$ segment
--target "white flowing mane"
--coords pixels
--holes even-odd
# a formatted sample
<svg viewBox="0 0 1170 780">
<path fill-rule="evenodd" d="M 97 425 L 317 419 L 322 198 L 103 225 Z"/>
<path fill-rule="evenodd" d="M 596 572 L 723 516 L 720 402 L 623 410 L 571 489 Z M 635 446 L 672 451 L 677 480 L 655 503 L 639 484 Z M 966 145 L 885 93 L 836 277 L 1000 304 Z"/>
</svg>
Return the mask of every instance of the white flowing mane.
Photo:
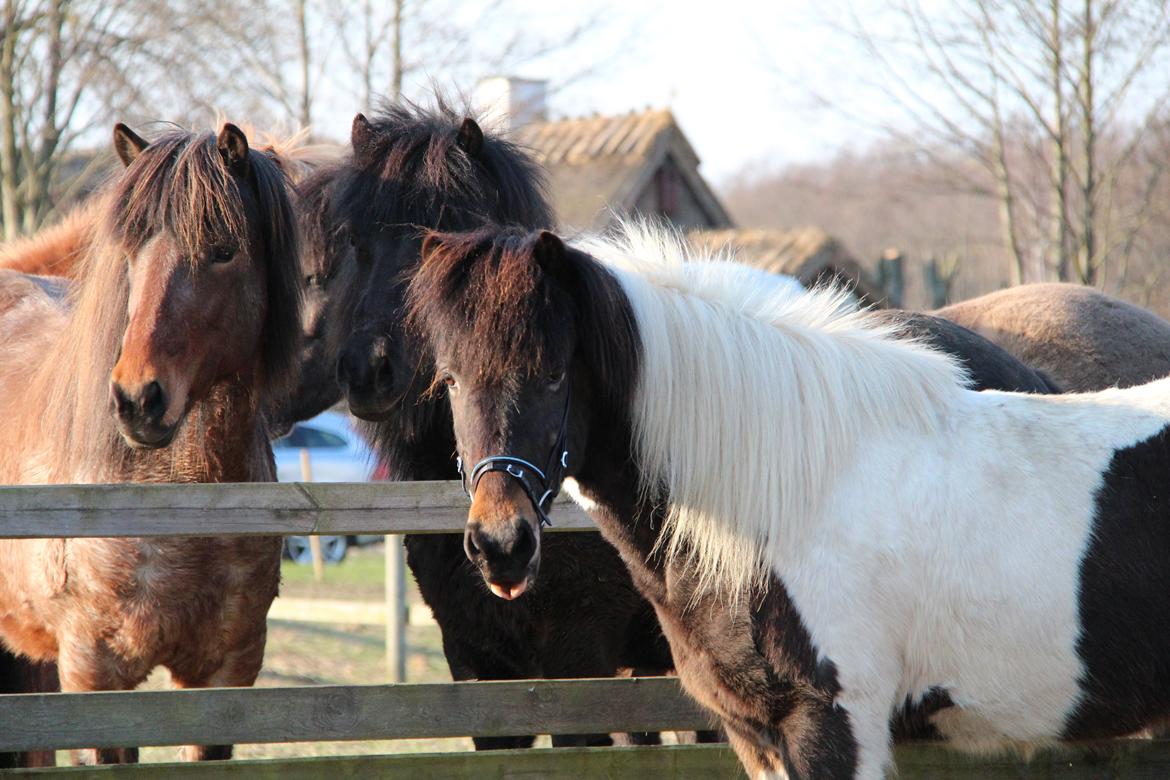
<svg viewBox="0 0 1170 780">
<path fill-rule="evenodd" d="M 642 360 L 631 412 L 636 444 L 649 494 L 665 488 L 670 497 L 665 550 L 670 557 L 689 557 L 703 589 L 716 587 L 738 593 L 767 582 L 769 551 L 793 538 L 814 514 L 834 475 L 861 453 L 865 438 L 908 430 L 932 432 L 945 424 L 944 410 L 968 383 L 960 363 L 921 344 L 894 338 L 890 328 L 872 323 L 843 290 L 827 288 L 794 295 L 788 283 L 768 284 L 760 274 L 748 274 L 727 255 L 698 255 L 675 234 L 645 224 L 627 223 L 613 237 L 585 239 L 577 245 L 613 270 L 631 304 L 641 340 Z"/>
</svg>

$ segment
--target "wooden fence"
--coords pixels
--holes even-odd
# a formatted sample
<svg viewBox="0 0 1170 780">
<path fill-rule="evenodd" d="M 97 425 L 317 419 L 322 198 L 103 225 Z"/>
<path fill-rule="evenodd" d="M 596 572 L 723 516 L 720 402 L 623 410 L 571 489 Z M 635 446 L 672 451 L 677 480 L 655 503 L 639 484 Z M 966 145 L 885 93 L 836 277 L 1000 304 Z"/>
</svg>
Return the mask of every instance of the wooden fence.
<svg viewBox="0 0 1170 780">
<path fill-rule="evenodd" d="M 189 744 L 259 743 L 588 732 L 694 730 L 711 726 L 711 718 L 683 695 L 673 679 L 601 679 L 58 694 L 0 695 L 0 751 Z M 459 531 L 466 513 L 466 498 L 455 483 L 360 484 L 295 484 L 0 487 L 0 537 L 421 533 Z M 596 748 L 292 759 L 30 770 L 0 770 L 0 777 L 171 778 L 432 778 L 460 776 L 481 778 L 586 777 L 638 780 L 654 777 L 738 778 L 743 776 L 730 750 L 717 744 L 626 748 Z M 1141 778 L 1170 777 L 1170 746 L 1162 742 L 1122 741 L 1097 754 L 1049 753 L 1025 764 L 1016 759 L 972 759 L 925 745 L 899 746 L 898 761 L 902 778 Z M 588 517 L 571 505 L 557 507 L 554 532 L 593 529 Z"/>
</svg>

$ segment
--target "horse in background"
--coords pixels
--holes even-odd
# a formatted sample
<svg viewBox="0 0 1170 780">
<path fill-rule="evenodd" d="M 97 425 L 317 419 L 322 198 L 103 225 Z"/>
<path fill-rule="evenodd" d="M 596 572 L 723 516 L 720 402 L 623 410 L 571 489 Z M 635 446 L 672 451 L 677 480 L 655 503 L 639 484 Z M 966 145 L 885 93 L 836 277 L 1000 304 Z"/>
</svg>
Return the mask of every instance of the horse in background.
<svg viewBox="0 0 1170 780">
<path fill-rule="evenodd" d="M 466 227 L 494 220 L 537 226 L 553 224 L 539 169 L 521 150 L 481 129 L 476 122 L 441 106 L 434 111 L 399 104 L 369 118 L 359 114 L 352 125 L 352 155 L 335 172 L 323 171 L 304 185 L 308 219 L 308 254 L 322 253 L 320 284 L 330 302 L 324 322 L 323 354 L 333 354 L 339 383 L 353 413 L 368 420 L 361 426 L 393 480 L 450 480 L 456 473 L 450 414 L 445 404 L 427 394 L 430 370 L 403 323 L 404 287 L 418 265 L 422 230 L 432 226 Z M 551 539 L 545 554 L 563 565 L 524 597 L 507 603 L 493 597 L 467 562 L 460 537 L 452 534 L 406 535 L 407 561 L 442 633 L 444 653 L 454 680 L 614 676 L 631 667 L 644 674 L 664 674 L 674 666 L 650 606 L 636 592 L 615 550 L 595 534 L 562 534 Z M 531 746 L 533 736 L 474 739 L 479 749 Z M 610 735 L 553 735 L 554 744 L 608 744 Z M 636 735 L 629 739 L 655 741 L 657 736 Z"/>
<path fill-rule="evenodd" d="M 1170 374 L 1170 324 L 1149 311 L 1087 287 L 1069 284 L 1045 283 L 1009 288 L 940 308 L 934 314 L 968 328 L 994 342 L 1025 363 L 1043 372 L 1068 391 L 1081 392 L 1139 385 Z"/>
<path fill-rule="evenodd" d="M 882 778 L 891 761 L 890 722 L 911 709 L 944 742 L 977 752 L 1139 733 L 1170 715 L 1170 634 L 1160 628 L 1170 603 L 1167 471 L 1170 466 L 1170 380 L 1083 396 L 973 392 L 954 358 L 907 340 L 845 306 L 842 295 L 823 290 L 777 302 L 755 288 L 729 289 L 716 275 L 686 272 L 687 253 L 669 237 L 646 231 L 569 249 L 551 232 L 486 231 L 429 237 L 409 291 L 409 315 L 432 350 L 436 382 L 447 394 L 472 497 L 465 543 L 486 580 L 507 591 L 545 571 L 539 519 L 563 481 L 622 553 L 640 590 L 655 606 L 687 690 L 721 718 L 740 759 L 752 777 Z"/>
<path fill-rule="evenodd" d="M 288 178 L 268 156 L 249 149 L 245 134 L 228 123 L 218 135 L 171 132 L 149 143 L 121 124 L 114 131 L 115 148 L 127 169 L 100 195 L 100 218 L 65 305 L 56 304 L 31 277 L 0 271 L 0 414 L 7 423 L 0 437 L 0 482 L 12 484 L 111 482 L 230 482 L 275 480 L 263 399 L 286 394 L 295 381 L 299 304 L 296 230 Z M 0 540 L 0 638 L 8 647 L 34 660 L 56 661 L 64 691 L 133 689 L 158 665 L 167 666 L 177 687 L 252 685 L 262 664 L 267 612 L 279 582 L 280 538 L 180 538 Z M 230 758 L 231 746 L 191 746 L 183 750 L 188 759 Z M 95 751 L 87 757 L 101 763 L 136 759 L 136 749 Z"/>
</svg>

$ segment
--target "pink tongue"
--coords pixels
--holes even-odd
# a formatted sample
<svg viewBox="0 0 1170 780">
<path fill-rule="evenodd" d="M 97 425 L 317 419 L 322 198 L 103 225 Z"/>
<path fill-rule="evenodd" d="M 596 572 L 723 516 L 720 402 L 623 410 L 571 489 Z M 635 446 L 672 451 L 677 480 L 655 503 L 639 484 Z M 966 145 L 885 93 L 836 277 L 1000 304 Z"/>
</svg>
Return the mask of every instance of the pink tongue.
<svg viewBox="0 0 1170 780">
<path fill-rule="evenodd" d="M 503 584 L 489 583 L 489 586 L 494 595 L 506 600 L 512 600 L 523 594 L 527 588 L 527 579 L 517 583 Z"/>
</svg>

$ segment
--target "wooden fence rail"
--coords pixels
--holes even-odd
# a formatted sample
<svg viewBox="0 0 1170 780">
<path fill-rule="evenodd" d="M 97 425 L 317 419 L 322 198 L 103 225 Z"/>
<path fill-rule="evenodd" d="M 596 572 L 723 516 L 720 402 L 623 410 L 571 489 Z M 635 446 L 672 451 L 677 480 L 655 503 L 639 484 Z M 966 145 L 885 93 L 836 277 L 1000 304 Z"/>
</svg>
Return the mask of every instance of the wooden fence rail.
<svg viewBox="0 0 1170 780">
<path fill-rule="evenodd" d="M 672 678 L 562 680 L 61 694 L 0 695 L 0 751 L 162 745 L 364 740 L 397 738 L 632 731 L 693 730 L 708 727 L 712 719 L 684 696 Z M 456 482 L 378 484 L 114 485 L 0 487 L 0 538 L 123 536 L 406 533 L 456 532 L 462 529 L 468 501 Z M 688 746 L 571 749 L 221 762 L 36 770 L 0 770 L 0 777 L 43 778 L 49 776 L 112 780 L 135 778 L 334 778 L 378 777 L 411 780 L 456 776 L 506 778 L 602 776 L 614 780 L 643 780 L 648 777 L 699 778 L 743 778 L 742 772 L 726 746 Z M 1074 750 L 1041 754 L 1029 763 L 1013 757 L 969 757 L 928 745 L 900 745 L 896 752 L 901 779 L 1045 778 L 1142 780 L 1170 777 L 1170 743 L 1120 739 L 1088 755 Z M 561 503 L 553 513 L 554 531 L 595 529 L 589 518 L 572 504 Z"/>
<path fill-rule="evenodd" d="M 65 748 L 360 740 L 626 731 L 694 730 L 711 728 L 712 718 L 682 693 L 674 678 L 644 678 L 640 679 L 546 680 L 425 684 L 115 692 L 72 694 L 25 694 L 5 696 L 0 704 L 4 726 L 0 730 L 0 751 Z"/>
<path fill-rule="evenodd" d="M 463 529 L 469 502 L 456 481 L 398 483 L 294 483 L 11 486 L 0 487 L 0 537 L 113 537 L 250 535 L 363 534 L 392 534 L 450 532 Z M 572 502 L 560 500 L 553 511 L 554 530 L 597 530 L 591 519 Z"/>
</svg>

